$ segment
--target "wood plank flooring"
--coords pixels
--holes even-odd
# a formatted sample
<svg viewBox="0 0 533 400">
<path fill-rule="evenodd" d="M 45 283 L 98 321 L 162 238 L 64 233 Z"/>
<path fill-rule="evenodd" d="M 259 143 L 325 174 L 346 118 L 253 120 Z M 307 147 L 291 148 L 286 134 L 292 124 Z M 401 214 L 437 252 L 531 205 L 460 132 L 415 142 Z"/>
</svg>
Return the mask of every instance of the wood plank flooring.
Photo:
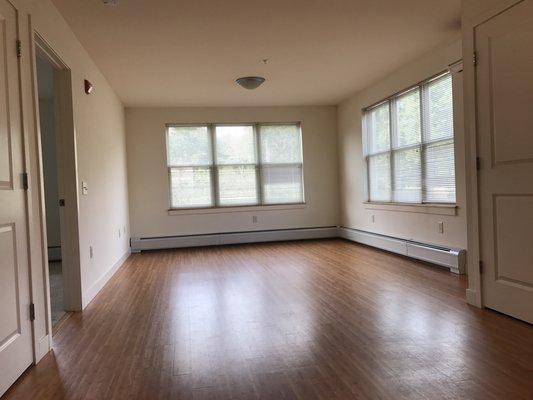
<svg viewBox="0 0 533 400">
<path fill-rule="evenodd" d="M 70 317 L 54 338 L 54 350 L 35 367 L 30 368 L 6 395 L 5 399 L 309 399 L 533 399 L 533 327 L 492 311 L 473 308 L 465 304 L 466 279 L 428 265 L 341 240 L 322 240 L 174 250 L 132 255 L 87 309 Z"/>
</svg>

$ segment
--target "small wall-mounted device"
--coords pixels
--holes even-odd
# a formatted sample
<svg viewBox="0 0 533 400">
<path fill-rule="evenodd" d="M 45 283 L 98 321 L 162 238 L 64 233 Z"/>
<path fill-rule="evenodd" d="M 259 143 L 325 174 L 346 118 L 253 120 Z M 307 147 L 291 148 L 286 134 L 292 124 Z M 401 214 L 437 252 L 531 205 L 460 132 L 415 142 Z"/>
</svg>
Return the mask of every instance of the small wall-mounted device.
<svg viewBox="0 0 533 400">
<path fill-rule="evenodd" d="M 84 85 L 85 93 L 87 94 L 91 94 L 93 90 L 93 86 L 92 83 L 85 79 L 84 81 Z"/>
<path fill-rule="evenodd" d="M 82 195 L 87 195 L 88 193 L 88 186 L 87 182 L 83 181 L 82 182 Z"/>
</svg>

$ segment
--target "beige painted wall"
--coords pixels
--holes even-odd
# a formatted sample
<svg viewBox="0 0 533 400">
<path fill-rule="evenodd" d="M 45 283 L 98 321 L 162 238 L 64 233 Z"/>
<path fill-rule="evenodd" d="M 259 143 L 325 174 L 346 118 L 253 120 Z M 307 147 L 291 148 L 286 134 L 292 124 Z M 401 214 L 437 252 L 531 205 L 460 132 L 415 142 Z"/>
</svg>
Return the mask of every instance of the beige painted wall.
<svg viewBox="0 0 533 400">
<path fill-rule="evenodd" d="M 462 9 L 462 19 L 469 19 L 480 15 L 490 10 L 495 8 L 500 9 L 508 6 L 509 1 L 505 0 L 463 0 L 461 5 Z"/>
<path fill-rule="evenodd" d="M 466 248 L 465 176 L 464 169 L 464 136 L 461 107 L 456 114 L 456 136 L 455 141 L 456 161 L 457 201 L 457 216 L 439 215 L 417 212 L 410 212 L 370 209 L 363 204 L 366 200 L 365 194 L 364 159 L 362 153 L 362 109 L 446 69 L 448 65 L 462 58 L 461 44 L 459 40 L 440 47 L 422 57 L 356 94 L 341 104 L 338 109 L 339 154 L 341 221 L 343 226 L 422 242 L 454 247 Z M 444 222 L 444 234 L 438 233 L 438 225 L 440 221 Z M 458 86 L 458 94 L 462 99 L 462 88 Z M 372 223 L 372 215 L 376 217 Z"/>
<path fill-rule="evenodd" d="M 78 181 L 86 180 L 89 184 L 89 194 L 82 197 L 78 186 L 79 208 L 79 240 L 81 248 L 81 280 L 84 305 L 96 294 L 95 290 L 107 279 L 111 269 L 129 250 L 128 213 L 124 111 L 122 104 L 62 17 L 49 0 L 13 0 L 19 11 L 20 38 L 22 42 L 23 54 L 21 61 L 23 102 L 25 134 L 28 139 L 28 162 L 30 189 L 28 193 L 30 200 L 30 236 L 32 267 L 33 297 L 36 307 L 35 331 L 37 347 L 37 360 L 47 348 L 46 308 L 44 301 L 46 288 L 41 247 L 39 198 L 37 183 L 38 171 L 35 139 L 37 130 L 33 104 L 32 81 L 33 76 L 29 23 L 47 41 L 72 72 L 72 91 L 77 159 Z M 89 79 L 95 86 L 94 94 L 87 96 L 84 92 L 83 79 Z M 94 259 L 89 259 L 89 245 L 94 246 Z M 126 233 L 119 238 L 118 231 L 125 227 Z"/>
<path fill-rule="evenodd" d="M 132 237 L 146 237 L 289 228 L 333 226 L 338 224 L 338 193 L 337 160 L 336 107 L 270 107 L 230 108 L 126 108 L 128 170 L 130 205 L 130 216 Z M 304 208 L 288 209 L 282 206 L 266 211 L 258 207 L 232 212 L 183 212 L 179 215 L 168 215 L 169 195 L 166 162 L 165 123 L 242 122 L 284 122 L 301 120 L 302 124 L 306 204 Z M 252 215 L 257 215 L 258 223 L 252 223 Z"/>
</svg>

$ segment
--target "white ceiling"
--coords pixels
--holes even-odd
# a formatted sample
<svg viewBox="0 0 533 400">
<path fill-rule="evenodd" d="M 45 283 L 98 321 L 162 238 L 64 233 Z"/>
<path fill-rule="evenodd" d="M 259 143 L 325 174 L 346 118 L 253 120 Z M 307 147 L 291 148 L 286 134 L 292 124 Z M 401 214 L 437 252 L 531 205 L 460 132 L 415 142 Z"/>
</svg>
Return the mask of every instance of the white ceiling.
<svg viewBox="0 0 533 400">
<path fill-rule="evenodd" d="M 350 95 L 438 45 L 458 36 L 460 31 L 460 0 L 137 0 L 120 0 L 118 7 L 104 6 L 102 0 L 52 0 L 126 106 L 208 106 L 317 105 L 336 104 Z M 261 75 L 268 80 L 256 91 L 248 91 L 237 86 L 234 81 L 238 76 Z M 265 66 L 261 61 L 266 58 L 270 60 Z"/>
</svg>

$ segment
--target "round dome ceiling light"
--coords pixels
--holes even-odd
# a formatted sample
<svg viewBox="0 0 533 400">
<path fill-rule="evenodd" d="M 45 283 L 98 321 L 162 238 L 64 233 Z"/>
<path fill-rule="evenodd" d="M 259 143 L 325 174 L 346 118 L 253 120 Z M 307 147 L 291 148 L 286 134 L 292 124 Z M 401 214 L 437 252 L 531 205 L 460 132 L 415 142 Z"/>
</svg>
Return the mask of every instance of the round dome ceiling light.
<svg viewBox="0 0 533 400">
<path fill-rule="evenodd" d="M 265 82 L 265 78 L 256 76 L 251 76 L 249 77 L 243 77 L 236 79 L 236 83 L 240 85 L 242 87 L 246 89 L 252 90 L 257 88 L 262 84 Z"/>
</svg>

